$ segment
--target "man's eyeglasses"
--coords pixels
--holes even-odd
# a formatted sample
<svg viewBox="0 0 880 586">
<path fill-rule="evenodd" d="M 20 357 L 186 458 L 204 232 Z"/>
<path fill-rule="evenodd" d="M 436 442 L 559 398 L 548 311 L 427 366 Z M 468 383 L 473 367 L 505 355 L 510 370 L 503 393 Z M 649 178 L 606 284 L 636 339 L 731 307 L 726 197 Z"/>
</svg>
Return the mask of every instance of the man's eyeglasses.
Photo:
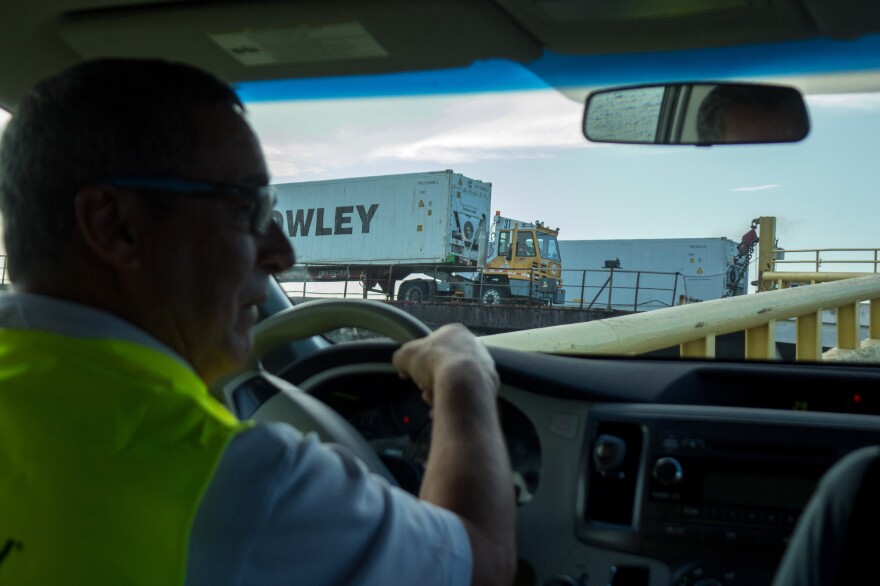
<svg viewBox="0 0 880 586">
<path fill-rule="evenodd" d="M 274 188 L 270 186 L 260 186 L 256 187 L 201 181 L 188 180 L 169 177 L 151 177 L 118 176 L 104 178 L 97 182 L 125 188 L 159 191 L 197 197 L 220 197 L 244 199 L 253 203 L 250 218 L 250 229 L 257 234 L 265 234 L 272 221 L 272 214 L 277 198 Z"/>
</svg>

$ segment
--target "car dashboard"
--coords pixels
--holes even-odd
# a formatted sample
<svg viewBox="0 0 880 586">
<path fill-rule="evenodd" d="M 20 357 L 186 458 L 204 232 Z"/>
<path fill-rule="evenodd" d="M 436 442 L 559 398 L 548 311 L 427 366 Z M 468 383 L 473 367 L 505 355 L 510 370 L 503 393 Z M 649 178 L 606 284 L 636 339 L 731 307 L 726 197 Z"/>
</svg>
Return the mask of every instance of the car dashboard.
<svg viewBox="0 0 880 586">
<path fill-rule="evenodd" d="M 845 454 L 864 445 L 880 444 L 880 372 L 871 367 L 557 356 L 491 349 L 501 378 L 500 416 L 511 459 L 518 509 L 518 549 L 520 561 L 517 585 L 618 585 L 769 584 L 800 513 L 824 471 Z M 398 377 L 389 364 L 395 345 L 373 341 L 340 344 L 292 364 L 280 375 L 336 409 L 369 441 L 405 490 L 417 492 L 430 441 L 430 416 L 416 389 Z"/>
</svg>

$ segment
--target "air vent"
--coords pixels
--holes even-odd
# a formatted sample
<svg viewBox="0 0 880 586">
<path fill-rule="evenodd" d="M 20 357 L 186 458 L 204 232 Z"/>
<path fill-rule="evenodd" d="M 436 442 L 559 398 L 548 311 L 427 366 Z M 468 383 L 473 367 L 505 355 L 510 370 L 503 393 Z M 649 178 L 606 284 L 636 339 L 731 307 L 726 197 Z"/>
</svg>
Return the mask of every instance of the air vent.
<svg viewBox="0 0 880 586">
<path fill-rule="evenodd" d="M 601 422 L 597 425 L 590 452 L 587 500 L 585 509 L 586 520 L 597 522 L 628 526 L 632 525 L 636 494 L 640 459 L 643 445 L 643 434 L 640 425 L 631 423 Z"/>
</svg>

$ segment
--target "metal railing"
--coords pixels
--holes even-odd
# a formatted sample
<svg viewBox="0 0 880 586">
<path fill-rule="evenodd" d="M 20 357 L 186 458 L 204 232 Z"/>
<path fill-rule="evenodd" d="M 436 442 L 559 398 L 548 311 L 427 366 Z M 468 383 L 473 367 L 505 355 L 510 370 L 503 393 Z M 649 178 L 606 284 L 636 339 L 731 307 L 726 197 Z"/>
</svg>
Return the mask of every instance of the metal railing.
<svg viewBox="0 0 880 586">
<path fill-rule="evenodd" d="M 683 286 L 682 275 L 678 273 L 647 271 L 634 271 L 610 268 L 606 269 L 564 270 L 562 272 L 566 285 L 566 306 L 576 307 L 581 310 L 602 309 L 610 311 L 628 311 L 635 312 L 672 306 L 681 303 L 685 300 L 680 297 Z"/>
<path fill-rule="evenodd" d="M 878 273 L 878 264 L 880 264 L 880 248 L 823 248 L 821 249 L 775 249 L 771 250 L 776 268 L 780 270 L 780 265 L 785 265 L 787 272 L 813 272 L 818 273 L 822 271 L 823 266 L 830 265 L 837 267 L 841 265 L 847 265 L 859 273 Z M 791 258 L 792 254 L 796 258 Z"/>
<path fill-rule="evenodd" d="M 880 274 L 835 281 L 807 287 L 790 288 L 675 307 L 648 313 L 642 313 L 588 322 L 486 336 L 482 338 L 488 345 L 549 353 L 636 355 L 677 346 L 682 357 L 714 357 L 716 336 L 745 331 L 745 358 L 750 359 L 776 359 L 775 322 L 792 318 L 797 321 L 796 360 L 843 360 L 880 361 Z M 822 311 L 830 308 L 837 310 L 837 347 L 823 353 L 821 343 Z M 859 304 L 864 301 L 870 302 L 868 339 L 859 343 Z"/>
<path fill-rule="evenodd" d="M 568 269 L 562 271 L 565 280 L 566 306 L 582 309 L 602 309 L 618 311 L 641 312 L 725 297 L 728 293 L 727 274 L 688 276 L 675 272 L 669 272 L 611 269 L 592 269 L 580 270 Z"/>
<path fill-rule="evenodd" d="M 773 263 L 761 275 L 762 282 L 777 284 L 776 290 L 721 299 L 723 294 L 707 288 L 708 294 L 693 295 L 694 283 L 680 274 L 617 270 L 564 270 L 567 305 L 584 309 L 596 307 L 634 311 L 631 315 L 573 324 L 484 336 L 486 344 L 529 351 L 571 354 L 613 354 L 636 355 L 677 346 L 682 357 L 714 357 L 716 337 L 744 331 L 744 356 L 748 359 L 776 359 L 776 322 L 790 319 L 796 324 L 795 355 L 797 360 L 840 360 L 880 362 L 880 272 L 877 268 L 880 249 L 854 248 L 825 249 L 773 250 Z M 827 350 L 823 345 L 823 313 L 834 312 L 835 346 Z M 846 272 L 820 272 L 829 265 L 843 265 L 861 270 Z M 649 312 L 638 311 L 649 304 L 666 305 L 672 306 Z M 867 303 L 867 324 L 860 323 L 860 306 Z M 721 275 L 699 277 L 697 282 L 708 283 L 714 278 L 723 279 Z M 649 281 L 653 278 L 673 278 L 671 285 Z M 779 271 L 775 265 L 785 265 L 802 270 Z M 460 267 L 462 272 L 480 273 L 475 267 Z M 709 299 L 700 303 L 679 304 L 682 297 L 686 301 Z M 860 330 L 866 328 L 868 338 L 861 340 Z M 809 255 L 805 258 L 791 258 L 792 254 Z M 860 258 L 852 257 L 853 252 L 863 254 Z M 716 290 L 727 286 L 719 281 Z"/>
<path fill-rule="evenodd" d="M 777 357 L 776 340 L 776 322 L 794 321 L 795 360 L 836 360 L 880 362 L 880 275 L 878 269 L 879 248 L 826 248 L 790 250 L 776 249 L 763 251 L 767 269 L 759 273 L 764 290 L 757 294 L 676 307 L 654 312 L 570 325 L 484 337 L 488 344 L 535 351 L 584 354 L 616 354 L 635 355 L 677 346 L 682 357 L 714 357 L 716 337 L 744 331 L 744 356 L 748 359 L 773 359 Z M 835 345 L 826 350 L 822 332 L 831 325 L 822 321 L 829 312 L 833 317 Z M 821 272 L 827 265 L 844 266 L 858 270 L 843 272 Z M 861 323 L 862 305 L 867 306 L 866 323 Z M 778 264 L 799 270 L 778 270 Z M 771 229 L 767 242 L 776 241 Z M 865 328 L 868 336 L 861 340 Z"/>
<path fill-rule="evenodd" d="M 476 284 L 475 294 L 470 296 L 463 295 L 441 294 L 429 295 L 424 301 L 439 300 L 463 300 L 476 301 L 480 299 L 485 288 L 494 286 L 492 279 L 496 274 L 490 269 L 468 265 L 425 266 L 420 269 L 414 269 L 409 265 L 394 264 L 382 265 L 371 265 L 370 270 L 377 272 L 384 272 L 385 276 L 374 281 L 381 284 L 381 288 L 364 289 L 365 275 L 352 276 L 352 268 L 363 265 L 339 264 L 314 264 L 302 263 L 278 279 L 291 297 L 307 298 L 312 297 L 350 298 L 396 299 L 400 287 L 410 275 L 439 281 L 446 275 L 466 276 L 469 283 Z M 522 276 L 529 281 L 536 281 L 539 272 L 534 269 L 521 269 Z M 338 275 L 350 275 L 348 280 L 338 280 Z M 327 274 L 329 278 L 325 279 L 320 278 L 320 274 Z M 360 286 L 351 287 L 351 283 L 359 283 Z M 319 274 L 317 279 L 310 274 Z"/>
<path fill-rule="evenodd" d="M 675 272 L 639 271 L 615 269 L 564 269 L 561 275 L 566 293 L 564 307 L 585 310 L 597 309 L 638 312 L 723 297 L 726 290 L 725 283 L 726 275 L 706 275 L 698 277 L 688 277 Z M 302 264 L 280 281 L 290 296 L 294 298 L 327 297 L 333 298 L 362 297 L 381 299 L 397 298 L 400 285 L 406 281 L 392 276 L 401 272 L 402 265 L 391 264 L 380 267 L 388 276 L 383 281 L 384 288 L 363 290 L 363 286 L 351 285 L 358 282 L 357 277 L 343 282 L 310 278 L 309 274 L 351 275 L 352 265 L 331 265 L 323 263 L 319 265 Z M 445 294 L 429 297 L 424 301 L 449 300 L 476 301 L 480 299 L 484 288 L 493 285 L 490 280 L 494 273 L 484 273 L 482 268 L 471 266 L 444 266 L 441 268 L 435 267 L 413 274 L 437 281 L 441 272 L 449 274 L 467 274 L 476 284 L 475 294 L 470 296 Z M 529 280 L 535 280 L 535 270 L 527 271 Z"/>
</svg>

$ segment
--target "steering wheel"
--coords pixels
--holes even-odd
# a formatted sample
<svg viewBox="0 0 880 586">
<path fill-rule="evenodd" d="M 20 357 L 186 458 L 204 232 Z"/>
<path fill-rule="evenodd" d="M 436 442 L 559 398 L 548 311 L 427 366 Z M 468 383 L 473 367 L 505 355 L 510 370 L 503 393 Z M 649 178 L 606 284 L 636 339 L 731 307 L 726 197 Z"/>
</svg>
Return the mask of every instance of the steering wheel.
<svg viewBox="0 0 880 586">
<path fill-rule="evenodd" d="M 397 481 L 361 434 L 335 411 L 303 390 L 266 371 L 262 365 L 262 359 L 269 351 L 286 342 L 310 337 L 343 327 L 356 327 L 370 330 L 402 343 L 428 335 L 431 330 L 415 318 L 398 308 L 373 300 L 328 299 L 307 302 L 274 314 L 257 324 L 253 330 L 253 349 L 247 362 L 239 371 L 215 383 L 210 392 L 222 398 L 234 413 L 240 395 L 247 394 L 259 398 L 259 404 L 248 418 L 257 421 L 285 421 L 304 433 L 315 432 L 321 441 L 338 446 L 351 452 L 365 463 L 370 470 L 396 485 Z"/>
</svg>

